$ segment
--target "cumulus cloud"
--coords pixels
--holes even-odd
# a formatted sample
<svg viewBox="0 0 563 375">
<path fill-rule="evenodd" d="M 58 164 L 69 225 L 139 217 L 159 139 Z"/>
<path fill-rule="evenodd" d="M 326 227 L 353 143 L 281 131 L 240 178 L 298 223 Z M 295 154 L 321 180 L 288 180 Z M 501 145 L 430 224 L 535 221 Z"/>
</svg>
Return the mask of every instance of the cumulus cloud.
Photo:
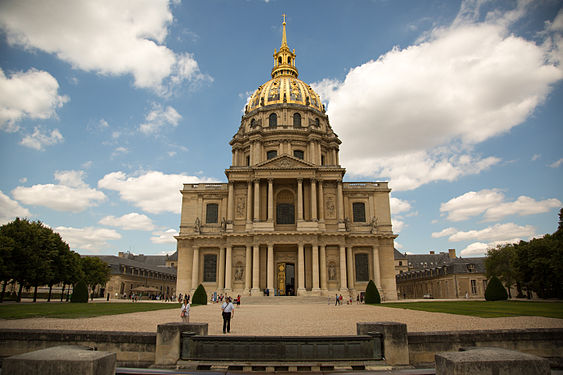
<svg viewBox="0 0 563 375">
<path fill-rule="evenodd" d="M 150 231 L 154 229 L 154 226 L 151 219 L 145 215 L 136 213 L 130 213 L 122 216 L 121 217 L 107 216 L 103 218 L 99 221 L 99 224 L 116 227 L 126 230 L 137 230 Z"/>
<path fill-rule="evenodd" d="M 32 216 L 29 210 L 23 207 L 16 201 L 12 200 L 9 196 L 5 195 L 1 190 L 0 192 L 0 225 L 3 225 L 13 220 L 17 217 L 23 218 Z"/>
<path fill-rule="evenodd" d="M 149 135 L 157 132 L 163 127 L 168 125 L 173 127 L 177 126 L 182 117 L 173 107 L 167 106 L 164 110 L 160 104 L 153 104 L 153 110 L 147 114 L 145 118 L 145 122 L 140 125 L 139 130 L 143 133 Z"/>
<path fill-rule="evenodd" d="M 156 231 L 152 233 L 153 235 L 150 239 L 152 243 L 159 244 L 174 243 L 175 245 L 176 241 L 177 240 L 173 237 L 178 235 L 179 234 L 177 230 L 173 229 L 169 229 L 165 231 Z"/>
<path fill-rule="evenodd" d="M 392 217 L 392 226 L 394 233 L 400 233 L 405 226 L 405 222 L 402 220 L 396 217 Z"/>
<path fill-rule="evenodd" d="M 562 163 L 563 165 L 563 158 L 562 158 L 558 160 L 549 165 L 549 167 L 554 168 L 558 168 Z"/>
<path fill-rule="evenodd" d="M 462 221 L 483 214 L 484 221 L 494 221 L 499 220 L 507 216 L 512 216 L 517 215 L 522 216 L 547 212 L 551 209 L 561 207 L 562 203 L 557 199 L 553 198 L 540 201 L 534 199 L 526 196 L 521 196 L 512 202 L 506 202 L 505 194 L 499 189 L 484 189 L 477 192 L 471 191 L 441 204 L 440 212 L 447 213 L 447 219 L 451 221 Z"/>
<path fill-rule="evenodd" d="M 439 238 L 449 236 L 455 234 L 457 231 L 458 230 L 452 227 L 448 227 L 439 232 L 435 232 L 431 234 L 432 238 Z"/>
<path fill-rule="evenodd" d="M 525 8 L 520 6 L 512 12 L 489 13 L 484 21 L 478 22 L 481 2 L 465 1 L 458 17 L 452 25 L 433 29 L 415 44 L 402 49 L 397 47 L 376 59 L 350 70 L 343 81 L 325 80 L 313 85 L 327 103 L 332 125 L 343 141 L 341 155 L 351 174 L 377 177 L 390 178 L 392 187 L 396 190 L 414 189 L 426 183 L 443 180 L 452 181 L 464 175 L 479 173 L 497 163 L 500 159 L 472 154 L 474 145 L 505 132 L 525 121 L 550 92 L 553 84 L 563 78 L 563 71 L 558 60 L 551 58 L 559 44 L 540 45 L 511 33 L 509 27 L 512 22 L 525 15 Z"/>
<path fill-rule="evenodd" d="M 67 242 L 72 249 L 97 251 L 109 247 L 108 241 L 113 240 L 118 240 L 123 236 L 113 229 L 91 227 L 77 228 L 60 226 L 53 229 L 54 231 L 59 233 L 65 242 Z"/>
<path fill-rule="evenodd" d="M 448 240 L 453 242 L 473 240 L 484 241 L 505 241 L 509 239 L 527 239 L 535 237 L 535 228 L 530 225 L 521 226 L 514 223 L 506 223 L 504 224 L 496 224 L 480 230 L 461 231 L 457 231 L 449 236 Z"/>
<path fill-rule="evenodd" d="M 399 199 L 394 197 L 390 197 L 390 203 L 391 211 L 393 214 L 397 214 L 410 211 L 411 209 L 411 205 L 408 201 Z"/>
<path fill-rule="evenodd" d="M 165 174 L 159 171 L 150 171 L 141 173 L 135 176 L 129 176 L 125 173 L 120 171 L 108 174 L 98 181 L 98 187 L 110 190 L 118 191 L 122 199 L 143 210 L 150 213 L 161 213 L 165 212 L 180 213 L 181 207 L 181 195 L 179 191 L 182 189 L 184 183 L 198 183 L 217 182 L 209 178 L 184 175 L 182 174 Z"/>
<path fill-rule="evenodd" d="M 50 133 L 45 131 L 39 127 L 35 127 L 33 133 L 27 135 L 21 140 L 20 144 L 27 147 L 40 151 L 44 150 L 44 147 L 54 145 L 63 142 L 64 138 L 58 129 L 53 129 Z"/>
<path fill-rule="evenodd" d="M 9 45 L 19 46 L 31 50 L 38 49 L 55 55 L 60 59 L 69 63 L 75 68 L 107 75 L 119 75 L 132 74 L 136 87 L 153 89 L 159 92 L 165 91 L 165 83 L 176 84 L 185 81 L 195 81 L 209 78 L 201 73 L 196 60 L 188 53 L 178 54 L 169 49 L 164 43 L 173 17 L 167 0 L 143 0 L 132 2 L 105 0 L 93 2 L 86 0 L 48 0 L 37 2 L 9 0 L 0 3 L 0 27 L 5 31 Z"/>
<path fill-rule="evenodd" d="M 521 240 L 518 238 L 508 240 L 500 241 L 495 241 L 487 243 L 480 242 L 476 242 L 472 243 L 465 248 L 461 250 L 460 255 L 465 257 L 486 256 L 488 250 L 491 249 L 496 248 L 497 245 L 501 245 L 508 244 L 517 243 Z"/>
<path fill-rule="evenodd" d="M 47 207 L 59 211 L 79 212 L 96 205 L 100 202 L 104 201 L 106 197 L 104 193 L 95 189 L 91 188 L 83 181 L 84 171 L 57 171 L 54 176 L 59 184 L 39 184 L 28 187 L 18 186 L 12 192 L 13 197 L 24 204 Z"/>
<path fill-rule="evenodd" d="M 0 106 L 0 129 L 9 132 L 14 132 L 19 130 L 18 122 L 23 119 L 27 118 L 36 119 L 46 119 L 56 117 L 56 109 L 61 107 L 70 99 L 67 97 L 58 93 L 59 85 L 56 79 L 48 72 L 31 69 L 25 72 L 14 72 L 10 77 L 6 77 L 3 70 L 0 68 Z M 0 10 L 0 19 L 2 13 Z"/>
</svg>

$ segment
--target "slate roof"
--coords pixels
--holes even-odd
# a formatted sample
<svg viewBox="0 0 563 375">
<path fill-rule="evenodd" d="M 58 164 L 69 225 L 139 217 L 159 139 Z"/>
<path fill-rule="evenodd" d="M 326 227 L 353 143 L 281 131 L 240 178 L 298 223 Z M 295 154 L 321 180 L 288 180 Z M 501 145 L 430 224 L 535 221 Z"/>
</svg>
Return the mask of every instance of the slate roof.
<svg viewBox="0 0 563 375">
<path fill-rule="evenodd" d="M 444 252 L 441 252 L 437 254 L 410 254 L 406 255 L 408 262 L 409 269 L 418 270 L 443 266 L 449 263 L 452 259 L 449 254 Z"/>
<path fill-rule="evenodd" d="M 407 259 L 407 255 L 405 254 L 403 254 L 396 249 L 394 249 L 394 259 L 397 260 L 403 260 Z"/>
<path fill-rule="evenodd" d="M 141 262 L 123 257 L 110 255 L 108 256 L 94 256 L 105 262 L 110 266 L 112 274 L 121 274 L 120 265 L 123 265 L 149 271 L 158 272 L 165 274 L 176 276 L 176 269 L 172 267 L 157 266 L 152 264 Z"/>
</svg>

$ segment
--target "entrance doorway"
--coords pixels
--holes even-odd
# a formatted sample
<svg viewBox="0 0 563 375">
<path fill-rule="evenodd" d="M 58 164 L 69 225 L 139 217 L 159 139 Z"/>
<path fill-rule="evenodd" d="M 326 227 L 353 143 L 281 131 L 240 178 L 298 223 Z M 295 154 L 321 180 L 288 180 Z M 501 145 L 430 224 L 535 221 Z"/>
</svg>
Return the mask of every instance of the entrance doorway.
<svg viewBox="0 0 563 375">
<path fill-rule="evenodd" d="M 287 296 L 295 295 L 295 265 L 292 263 L 279 263 L 278 266 L 277 284 L 278 288 L 278 295 L 282 296 L 286 295 Z"/>
</svg>

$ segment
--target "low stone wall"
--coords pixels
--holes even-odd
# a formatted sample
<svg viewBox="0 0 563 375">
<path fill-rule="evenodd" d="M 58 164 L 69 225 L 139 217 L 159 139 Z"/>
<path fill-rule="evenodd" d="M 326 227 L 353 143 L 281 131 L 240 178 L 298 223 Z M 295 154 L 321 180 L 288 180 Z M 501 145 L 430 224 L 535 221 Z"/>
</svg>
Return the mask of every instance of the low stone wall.
<svg viewBox="0 0 563 375">
<path fill-rule="evenodd" d="M 8 329 L 0 329 L 0 359 L 15 355 L 61 345 L 81 345 L 95 348 L 100 351 L 117 353 L 117 366 L 124 367 L 147 367 L 155 363 L 156 339 L 156 333 L 96 331 L 64 331 L 42 330 Z"/>
<path fill-rule="evenodd" d="M 435 354 L 439 352 L 457 351 L 461 348 L 470 347 L 497 347 L 531 354 L 548 359 L 552 367 L 563 367 L 563 329 L 513 329 L 511 330 L 454 331 L 434 332 L 416 332 L 408 333 L 409 363 L 415 366 L 434 365 Z"/>
</svg>

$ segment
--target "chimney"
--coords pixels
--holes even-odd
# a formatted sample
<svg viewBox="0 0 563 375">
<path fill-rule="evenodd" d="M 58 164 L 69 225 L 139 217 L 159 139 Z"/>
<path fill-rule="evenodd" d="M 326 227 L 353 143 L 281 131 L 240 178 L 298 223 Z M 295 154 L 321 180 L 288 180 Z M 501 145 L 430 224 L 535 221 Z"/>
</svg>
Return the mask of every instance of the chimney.
<svg viewBox="0 0 563 375">
<path fill-rule="evenodd" d="M 120 251 L 119 253 L 118 251 L 118 257 L 122 257 L 123 258 L 124 257 L 124 253 Z"/>
<path fill-rule="evenodd" d="M 430 255 L 434 255 L 435 253 L 435 251 L 430 251 Z"/>
<path fill-rule="evenodd" d="M 455 259 L 456 257 L 456 253 L 455 249 L 451 249 L 447 250 L 449 251 L 449 258 L 451 259 Z"/>
</svg>

